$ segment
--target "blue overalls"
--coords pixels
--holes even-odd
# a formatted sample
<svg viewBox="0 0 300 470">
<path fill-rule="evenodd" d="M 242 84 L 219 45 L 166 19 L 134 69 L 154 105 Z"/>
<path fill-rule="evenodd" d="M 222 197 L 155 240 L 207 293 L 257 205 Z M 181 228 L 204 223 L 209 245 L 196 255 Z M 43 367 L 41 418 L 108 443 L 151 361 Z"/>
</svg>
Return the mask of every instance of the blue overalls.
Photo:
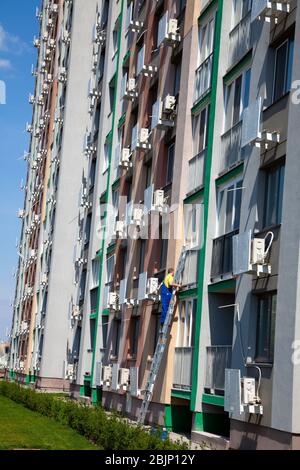
<svg viewBox="0 0 300 470">
<path fill-rule="evenodd" d="M 168 288 L 166 287 L 165 283 L 162 284 L 161 293 L 162 310 L 161 317 L 161 325 L 163 325 L 165 321 L 167 314 L 172 295 L 172 287 Z"/>
</svg>

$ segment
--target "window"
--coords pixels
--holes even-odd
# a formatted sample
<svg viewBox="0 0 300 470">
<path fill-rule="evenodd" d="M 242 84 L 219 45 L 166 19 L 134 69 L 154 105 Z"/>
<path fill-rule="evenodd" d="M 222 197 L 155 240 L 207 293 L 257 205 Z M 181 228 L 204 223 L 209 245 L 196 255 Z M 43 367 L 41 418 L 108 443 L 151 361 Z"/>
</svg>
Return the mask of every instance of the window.
<svg viewBox="0 0 300 470">
<path fill-rule="evenodd" d="M 92 221 L 92 214 L 90 213 L 87 215 L 85 229 L 84 239 L 84 243 L 85 247 L 89 244 L 90 240 L 91 227 Z"/>
<path fill-rule="evenodd" d="M 158 341 L 159 334 L 160 330 L 160 314 L 159 314 L 156 312 L 154 312 L 151 318 L 154 323 L 154 330 L 153 341 L 153 345 L 152 356 L 154 356 L 156 348 Z"/>
<path fill-rule="evenodd" d="M 188 248 L 194 248 L 199 247 L 200 243 L 201 236 L 202 230 L 202 226 L 201 228 L 202 221 L 203 203 L 198 200 L 194 202 L 189 204 L 185 204 L 184 208 L 185 226 L 185 246 Z"/>
<path fill-rule="evenodd" d="M 152 169 L 152 160 L 146 165 L 145 172 L 145 189 L 149 187 L 151 185 Z"/>
<path fill-rule="evenodd" d="M 242 117 L 243 110 L 248 106 L 249 102 L 249 96 L 251 73 L 251 69 L 247 69 L 232 82 L 226 86 L 225 91 L 225 132 L 233 127 L 238 124 Z"/>
<path fill-rule="evenodd" d="M 129 352 L 130 356 L 134 356 L 137 354 L 138 344 L 139 331 L 140 321 L 140 317 L 138 316 L 133 316 L 131 319 L 131 330 L 130 341 Z"/>
<path fill-rule="evenodd" d="M 275 54 L 274 82 L 273 93 L 273 103 L 279 99 L 291 89 L 292 75 L 293 61 L 294 43 L 294 39 L 287 39 L 276 49 Z"/>
<path fill-rule="evenodd" d="M 114 335 L 113 348 L 112 353 L 114 357 L 118 357 L 119 349 L 119 345 L 121 329 L 121 321 L 118 319 L 114 319 L 113 323 L 114 331 Z"/>
<path fill-rule="evenodd" d="M 207 145 L 208 129 L 209 116 L 210 106 L 206 106 L 198 115 L 193 116 L 193 157 L 199 154 L 205 149 Z"/>
<path fill-rule="evenodd" d="M 266 190 L 265 195 L 264 218 L 264 227 L 268 227 L 280 224 L 282 219 L 282 207 L 284 184 L 284 176 L 285 168 L 283 164 L 270 170 L 266 174 Z"/>
<path fill-rule="evenodd" d="M 168 148 L 167 164 L 166 183 L 167 184 L 171 183 L 173 179 L 173 173 L 174 161 L 175 145 L 173 142 Z"/>
<path fill-rule="evenodd" d="M 96 159 L 93 159 L 91 163 L 90 171 L 89 176 L 89 186 L 91 190 L 93 188 L 95 183 L 96 167 Z"/>
<path fill-rule="evenodd" d="M 232 26 L 232 30 L 251 10 L 252 2 L 252 0 L 233 0 L 233 5 Z"/>
<path fill-rule="evenodd" d="M 90 309 L 91 313 L 95 313 L 97 309 L 98 293 L 98 288 L 95 288 L 90 291 Z"/>
<path fill-rule="evenodd" d="M 115 223 L 116 220 L 118 216 L 119 208 L 119 190 L 113 190 L 112 192 L 112 196 L 113 214 L 113 218 L 114 218 L 113 222 Z"/>
<path fill-rule="evenodd" d="M 92 265 L 91 280 L 90 285 L 91 289 L 95 289 L 94 288 L 99 286 L 100 267 L 100 259 L 101 258 L 97 257 L 92 260 Z"/>
<path fill-rule="evenodd" d="M 276 292 L 271 294 L 267 294 L 263 296 L 258 298 L 258 307 L 257 326 L 256 349 L 256 358 L 255 358 L 257 362 L 273 362 L 274 354 L 275 323 L 276 315 L 277 296 Z"/>
<path fill-rule="evenodd" d="M 161 245 L 160 260 L 160 270 L 162 270 L 166 268 L 167 257 L 168 245 L 168 239 L 163 238 L 161 241 Z"/>
<path fill-rule="evenodd" d="M 213 17 L 204 25 L 200 27 L 199 32 L 199 50 L 200 54 L 199 61 L 199 65 L 200 65 L 212 54 L 213 50 L 214 37 L 215 21 L 215 17 Z"/>
<path fill-rule="evenodd" d="M 197 306 L 197 299 L 190 299 L 185 301 L 180 302 L 179 307 L 179 317 L 177 335 L 177 348 L 189 348 L 193 347 L 194 343 L 195 323 L 195 318 Z"/>
<path fill-rule="evenodd" d="M 109 161 L 110 145 L 108 144 L 104 144 L 104 151 L 103 168 L 103 172 L 104 174 L 106 170 L 107 172 Z"/>
<path fill-rule="evenodd" d="M 112 285 L 113 281 L 114 269 L 115 263 L 115 259 L 114 255 L 109 257 L 108 257 L 106 262 L 107 264 L 107 272 L 106 281 L 106 285 Z"/>
<path fill-rule="evenodd" d="M 82 273 L 80 282 L 79 297 L 79 301 L 82 302 L 83 302 L 85 294 L 85 290 L 86 282 L 87 273 L 86 269 L 82 271 Z"/>
<path fill-rule="evenodd" d="M 139 274 L 143 273 L 144 271 L 145 256 L 146 240 L 140 240 L 139 249 L 140 256 L 139 261 Z"/>
<path fill-rule="evenodd" d="M 107 341 L 108 327 L 108 316 L 102 316 L 102 349 L 106 349 L 107 345 Z"/>
<path fill-rule="evenodd" d="M 219 190 L 218 195 L 218 237 L 223 235 L 239 229 L 240 221 L 240 214 L 242 195 L 242 180 L 237 181 L 229 183 L 229 185 Z"/>
<path fill-rule="evenodd" d="M 89 348 L 92 352 L 94 349 L 95 343 L 96 337 L 95 339 L 96 325 L 96 320 L 94 319 L 90 319 L 90 348 Z"/>
<path fill-rule="evenodd" d="M 113 32 L 113 58 L 117 52 L 118 48 L 118 39 L 119 35 L 118 30 L 114 29 Z"/>
<path fill-rule="evenodd" d="M 175 64 L 174 65 L 174 96 L 176 96 L 178 95 L 180 91 L 181 73 L 181 61 Z"/>
</svg>

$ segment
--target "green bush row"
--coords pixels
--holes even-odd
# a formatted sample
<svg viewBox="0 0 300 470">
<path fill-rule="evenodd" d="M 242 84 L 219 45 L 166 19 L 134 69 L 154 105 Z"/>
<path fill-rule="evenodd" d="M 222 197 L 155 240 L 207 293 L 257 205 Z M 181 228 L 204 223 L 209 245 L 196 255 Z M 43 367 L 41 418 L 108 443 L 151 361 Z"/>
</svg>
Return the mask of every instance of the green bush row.
<svg viewBox="0 0 300 470">
<path fill-rule="evenodd" d="M 91 407 L 84 404 L 69 400 L 65 401 L 59 399 L 46 393 L 38 393 L 30 389 L 22 387 L 14 383 L 2 381 L 0 384 L 0 394 L 14 401 L 23 405 L 30 410 L 37 412 L 70 427 L 105 450 L 179 450 L 188 449 L 187 445 L 181 442 L 173 442 L 168 439 L 162 440 L 159 430 L 154 434 L 147 431 L 141 427 L 128 424 L 125 420 L 114 414 L 108 416 L 100 406 Z"/>
</svg>

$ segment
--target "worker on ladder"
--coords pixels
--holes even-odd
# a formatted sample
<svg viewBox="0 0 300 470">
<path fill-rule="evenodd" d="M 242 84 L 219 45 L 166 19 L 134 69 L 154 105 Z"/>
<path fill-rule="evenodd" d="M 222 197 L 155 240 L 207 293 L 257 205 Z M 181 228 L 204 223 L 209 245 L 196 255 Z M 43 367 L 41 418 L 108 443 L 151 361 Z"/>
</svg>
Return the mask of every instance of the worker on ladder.
<svg viewBox="0 0 300 470">
<path fill-rule="evenodd" d="M 172 296 L 172 292 L 175 287 L 176 289 L 181 287 L 181 285 L 177 284 L 174 283 L 174 272 L 175 272 L 173 268 L 169 268 L 168 273 L 165 278 L 162 284 L 161 293 L 162 310 L 161 317 L 161 325 L 164 325 L 168 310 L 169 306 Z"/>
</svg>

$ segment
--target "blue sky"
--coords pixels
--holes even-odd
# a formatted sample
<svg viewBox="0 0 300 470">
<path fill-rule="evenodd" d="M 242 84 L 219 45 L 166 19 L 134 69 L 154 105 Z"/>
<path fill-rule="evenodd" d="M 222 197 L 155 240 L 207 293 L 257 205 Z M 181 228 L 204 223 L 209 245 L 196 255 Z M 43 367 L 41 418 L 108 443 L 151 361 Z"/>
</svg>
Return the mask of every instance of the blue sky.
<svg viewBox="0 0 300 470">
<path fill-rule="evenodd" d="M 21 158 L 28 147 L 28 136 L 24 130 L 26 122 L 31 122 L 32 109 L 28 102 L 28 94 L 34 90 L 34 81 L 31 75 L 31 65 L 36 63 L 36 51 L 32 45 L 33 36 L 38 34 L 39 24 L 35 17 L 36 6 L 41 4 L 39 0 L 0 0 L 0 81 L 4 81 L 6 86 L 6 105 L 0 104 L 0 258 L 0 340 L 5 338 L 6 328 L 11 326 L 12 310 L 10 306 L 14 295 L 15 280 L 12 275 L 13 269 L 17 267 L 16 240 L 20 233 L 20 222 L 17 218 L 17 210 L 23 207 L 23 193 L 20 188 L 21 180 L 26 178 L 26 168 L 25 163 Z"/>
</svg>

